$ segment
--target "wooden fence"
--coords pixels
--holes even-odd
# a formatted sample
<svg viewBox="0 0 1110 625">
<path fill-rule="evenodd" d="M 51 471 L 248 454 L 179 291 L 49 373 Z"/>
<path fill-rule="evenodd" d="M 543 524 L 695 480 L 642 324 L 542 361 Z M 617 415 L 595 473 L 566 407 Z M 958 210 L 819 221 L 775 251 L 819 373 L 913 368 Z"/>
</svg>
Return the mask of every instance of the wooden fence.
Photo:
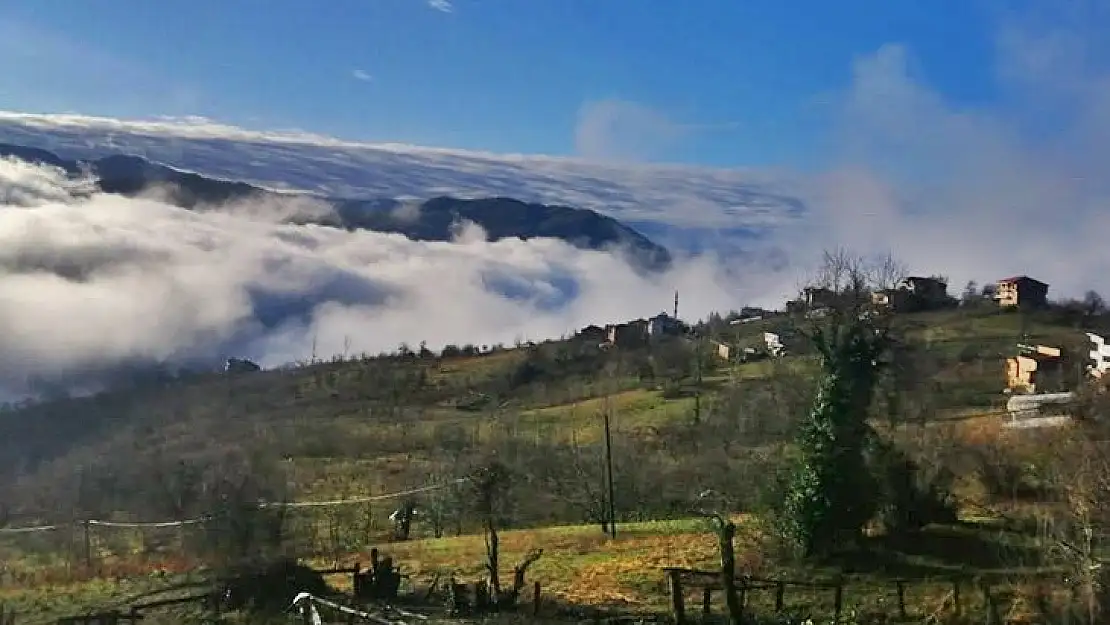
<svg viewBox="0 0 1110 625">
<path fill-rule="evenodd" d="M 774 592 L 774 610 L 779 613 L 785 609 L 787 592 L 792 588 L 827 592 L 832 596 L 834 613 L 838 620 L 843 614 L 846 590 L 853 582 L 842 578 L 825 581 L 809 581 L 782 579 L 767 579 L 748 576 L 737 576 L 736 585 L 741 612 L 750 608 L 752 594 L 759 591 Z M 671 600 L 671 611 L 676 625 L 686 624 L 686 591 L 690 588 L 701 589 L 701 611 L 703 615 L 711 615 L 714 592 L 723 590 L 720 572 L 680 568 L 663 568 L 667 576 Z M 983 596 L 987 623 L 1002 623 L 998 606 L 990 584 L 964 577 L 933 580 L 932 584 L 942 583 L 951 585 L 951 608 L 956 615 L 962 615 L 965 609 L 962 591 L 977 587 Z M 895 579 L 881 585 L 888 586 L 897 603 L 897 616 L 902 619 L 909 619 L 906 599 L 906 588 L 914 584 L 922 584 L 924 580 Z M 874 588 L 876 583 L 866 583 Z"/>
</svg>

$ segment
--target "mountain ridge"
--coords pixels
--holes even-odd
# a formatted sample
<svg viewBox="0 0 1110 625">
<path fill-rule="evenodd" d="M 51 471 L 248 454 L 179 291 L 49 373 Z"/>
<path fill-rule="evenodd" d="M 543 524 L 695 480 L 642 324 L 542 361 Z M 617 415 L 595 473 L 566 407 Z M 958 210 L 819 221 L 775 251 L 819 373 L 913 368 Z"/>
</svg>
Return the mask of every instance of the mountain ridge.
<svg viewBox="0 0 1110 625">
<path fill-rule="evenodd" d="M 409 210 L 406 201 L 393 198 L 349 198 L 329 197 L 308 193 L 268 189 L 241 181 L 221 179 L 180 169 L 135 155 L 115 154 L 88 161 L 65 158 L 52 151 L 34 147 L 5 143 L 0 146 L 0 155 L 59 168 L 73 176 L 87 171 L 95 176 L 99 191 L 133 197 L 159 187 L 162 198 L 173 205 L 192 211 L 203 205 L 217 205 L 240 200 L 303 197 L 322 202 L 332 209 L 332 215 L 290 218 L 291 223 L 311 223 L 339 228 L 401 234 L 413 240 L 432 241 L 452 241 L 460 222 L 469 221 L 481 227 L 490 239 L 519 238 L 555 238 L 582 249 L 617 250 L 638 270 L 659 271 L 670 268 L 672 260 L 669 250 L 626 224 L 591 209 L 524 201 L 503 196 L 466 199 L 442 195 L 420 201 Z"/>
</svg>

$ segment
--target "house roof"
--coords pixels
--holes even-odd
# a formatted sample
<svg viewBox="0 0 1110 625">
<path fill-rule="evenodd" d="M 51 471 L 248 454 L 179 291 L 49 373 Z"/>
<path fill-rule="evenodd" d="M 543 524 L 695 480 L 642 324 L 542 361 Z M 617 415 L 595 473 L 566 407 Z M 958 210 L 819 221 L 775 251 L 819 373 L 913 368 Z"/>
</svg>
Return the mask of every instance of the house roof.
<svg viewBox="0 0 1110 625">
<path fill-rule="evenodd" d="M 936 277 L 916 276 L 907 276 L 903 281 L 914 281 L 912 282 L 923 281 L 934 282 L 940 284 L 947 284 L 942 280 Z"/>
<path fill-rule="evenodd" d="M 1041 285 L 1048 286 L 1046 283 L 1040 281 L 1024 275 L 1015 276 L 998 280 L 997 283 L 1014 283 L 1023 281 L 1036 283 Z"/>
</svg>

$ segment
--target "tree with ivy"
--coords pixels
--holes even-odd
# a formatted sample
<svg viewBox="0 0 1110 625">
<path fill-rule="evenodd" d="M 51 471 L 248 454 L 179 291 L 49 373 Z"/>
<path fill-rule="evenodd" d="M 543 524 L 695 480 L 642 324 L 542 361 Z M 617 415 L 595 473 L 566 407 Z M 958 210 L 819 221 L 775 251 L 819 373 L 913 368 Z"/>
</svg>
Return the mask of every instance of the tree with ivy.
<svg viewBox="0 0 1110 625">
<path fill-rule="evenodd" d="M 875 514 L 879 506 L 877 485 L 868 465 L 868 451 L 872 436 L 867 418 L 884 359 L 891 345 L 889 317 L 870 306 L 870 291 L 874 275 L 889 273 L 894 262 L 887 258 L 875 269 L 869 269 L 863 261 L 841 252 L 827 253 L 817 286 L 835 292 L 835 304 L 804 333 L 816 348 L 821 361 L 821 372 L 814 404 L 799 433 L 797 463 L 788 483 L 782 518 L 784 537 L 805 557 L 821 555 L 858 538 L 864 526 Z"/>
</svg>

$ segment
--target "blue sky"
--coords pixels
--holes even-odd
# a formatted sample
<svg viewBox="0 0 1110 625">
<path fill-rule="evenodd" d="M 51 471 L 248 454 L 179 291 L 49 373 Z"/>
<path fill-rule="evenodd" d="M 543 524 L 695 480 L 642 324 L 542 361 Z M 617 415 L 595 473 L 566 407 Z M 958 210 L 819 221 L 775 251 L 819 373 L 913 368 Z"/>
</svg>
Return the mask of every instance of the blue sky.
<svg viewBox="0 0 1110 625">
<path fill-rule="evenodd" d="M 0 8 L 0 107 L 13 110 L 118 116 L 199 115 L 252 127 L 299 128 L 349 138 L 497 151 L 661 160 L 732 166 L 787 165 L 807 168 L 821 159 L 830 131 L 830 103 L 852 83 L 853 62 L 893 42 L 906 47 L 911 72 L 952 104 L 970 107 L 1001 106 L 1006 96 L 994 78 L 997 26 L 1004 15 L 994 0 L 744 0 L 234 0 L 117 0 L 101 2 L 6 0 Z"/>
</svg>

